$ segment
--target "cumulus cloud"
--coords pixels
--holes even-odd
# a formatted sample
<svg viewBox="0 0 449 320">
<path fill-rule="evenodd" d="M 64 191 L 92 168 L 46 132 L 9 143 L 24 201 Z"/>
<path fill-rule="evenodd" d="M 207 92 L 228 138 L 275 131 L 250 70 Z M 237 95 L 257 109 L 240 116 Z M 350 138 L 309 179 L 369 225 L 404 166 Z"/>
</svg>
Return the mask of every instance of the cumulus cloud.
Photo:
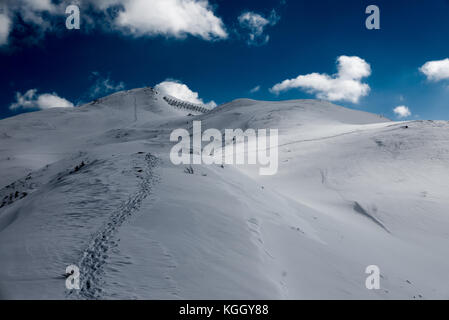
<svg viewBox="0 0 449 320">
<path fill-rule="evenodd" d="M 161 35 L 178 37 L 182 37 L 188 34 L 208 40 L 219 38 L 227 38 L 227 33 L 224 27 L 222 20 L 215 15 L 207 0 L 121 0 L 122 9 L 115 20 L 115 23 L 118 27 L 125 28 L 134 35 Z"/>
<path fill-rule="evenodd" d="M 251 12 L 245 12 L 241 14 L 238 18 L 239 25 L 248 32 L 248 36 L 247 43 L 250 45 L 261 45 L 266 44 L 269 40 L 269 35 L 265 35 L 264 31 L 267 26 L 273 26 L 279 21 L 279 17 L 274 10 L 273 10 L 268 18 L 266 18 L 261 15 L 257 13 Z"/>
<path fill-rule="evenodd" d="M 33 27 L 26 30 L 32 32 L 32 35 L 24 35 L 25 41 L 34 42 L 41 38 L 44 33 L 50 30 L 53 30 L 57 22 L 52 18 L 56 16 L 61 16 L 64 14 L 65 4 L 68 0 L 64 0 L 56 4 L 49 0 L 0 0 L 0 46 L 8 44 L 8 39 L 13 29 L 22 30 L 24 25 L 31 26 Z"/>
<path fill-rule="evenodd" d="M 438 81 L 446 79 L 449 79 L 449 58 L 445 58 L 447 59 L 426 62 L 419 70 L 424 74 L 425 74 L 428 80 L 433 81 Z"/>
<path fill-rule="evenodd" d="M 10 105 L 9 110 L 15 110 L 20 108 L 25 109 L 41 109 L 41 110 L 53 108 L 70 108 L 75 106 L 72 103 L 65 99 L 60 97 L 55 93 L 51 93 L 37 94 L 37 89 L 29 89 L 26 93 L 22 94 L 19 92 L 16 93 L 16 102 Z"/>
<path fill-rule="evenodd" d="M 259 89 L 261 88 L 258 84 L 257 86 L 251 89 L 250 92 L 251 93 L 255 93 L 261 90 Z"/>
<path fill-rule="evenodd" d="M 92 72 L 92 78 L 95 79 L 95 82 L 89 91 L 89 96 L 92 98 L 96 98 L 102 95 L 106 95 L 110 93 L 116 92 L 124 89 L 126 87 L 125 86 L 124 82 L 115 82 L 108 77 L 104 77 L 102 76 L 97 72 Z"/>
<path fill-rule="evenodd" d="M 411 114 L 412 114 L 410 110 L 407 106 L 401 105 L 403 106 L 397 106 L 397 107 L 393 109 L 393 111 L 397 116 L 399 118 L 405 118 L 411 116 Z"/>
<path fill-rule="evenodd" d="M 176 80 L 167 80 L 155 85 L 155 89 L 160 92 L 174 97 L 178 99 L 196 104 L 202 104 L 212 108 L 217 106 L 215 102 L 211 101 L 205 104 L 202 99 L 199 98 L 199 94 L 197 92 L 193 92 L 188 86 Z"/>
<path fill-rule="evenodd" d="M 154 36 L 161 35 L 169 37 L 181 38 L 190 35 L 207 40 L 224 39 L 229 36 L 221 19 L 215 15 L 213 9 L 207 0 L 62 0 L 58 1 L 46 0 L 0 0 L 0 45 L 8 44 L 6 40 L 12 29 L 20 24 L 33 25 L 33 30 L 39 37 L 47 32 L 57 29 L 57 25 L 61 25 L 61 19 L 66 17 L 65 10 L 68 5 L 73 4 L 86 8 L 82 15 L 84 30 L 88 30 L 95 25 L 107 30 L 113 30 L 134 36 Z"/>
<path fill-rule="evenodd" d="M 340 56 L 337 60 L 338 73 L 332 76 L 325 74 L 313 73 L 305 75 L 299 75 L 297 78 L 284 80 L 284 81 L 273 86 L 270 91 L 275 94 L 295 88 L 302 89 L 309 93 L 314 94 L 320 99 L 332 101 L 349 101 L 353 103 L 358 103 L 361 98 L 368 95 L 370 91 L 369 85 L 362 82 L 362 79 L 371 75 L 371 66 L 364 60 L 355 56 Z"/>
</svg>

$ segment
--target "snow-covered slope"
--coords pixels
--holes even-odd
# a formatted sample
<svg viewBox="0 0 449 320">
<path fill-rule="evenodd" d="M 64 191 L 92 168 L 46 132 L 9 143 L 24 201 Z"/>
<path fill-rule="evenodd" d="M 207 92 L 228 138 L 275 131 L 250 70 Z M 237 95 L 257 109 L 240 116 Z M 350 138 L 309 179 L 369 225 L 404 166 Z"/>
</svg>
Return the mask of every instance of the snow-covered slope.
<svg viewBox="0 0 449 320">
<path fill-rule="evenodd" d="M 157 91 L 146 88 L 117 93 L 73 110 L 56 109 L 26 114 L 0 121 L 0 202 L 0 298 L 79 298 L 220 299 L 294 299 L 301 298 L 394 299 L 449 298 L 448 280 L 449 214 L 449 165 L 449 123 L 442 121 L 417 121 L 397 123 L 373 114 L 343 108 L 323 101 L 303 100 L 268 102 L 240 99 L 203 114 L 169 105 Z M 193 173 L 169 162 L 170 134 L 176 128 L 191 129 L 193 120 L 201 120 L 203 128 L 279 129 L 279 170 L 275 176 L 258 176 L 258 166 L 192 165 Z M 82 291 L 66 291 L 64 271 L 71 263 L 80 266 Z M 366 290 L 367 265 L 378 265 L 382 273 L 380 290 Z"/>
</svg>

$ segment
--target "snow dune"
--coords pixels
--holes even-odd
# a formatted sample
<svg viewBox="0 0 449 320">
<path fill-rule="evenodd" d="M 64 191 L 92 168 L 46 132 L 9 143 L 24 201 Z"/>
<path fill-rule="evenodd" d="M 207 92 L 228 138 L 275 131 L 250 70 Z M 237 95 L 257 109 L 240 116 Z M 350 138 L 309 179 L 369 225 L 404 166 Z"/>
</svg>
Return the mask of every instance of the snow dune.
<svg viewBox="0 0 449 320">
<path fill-rule="evenodd" d="M 0 121 L 0 298 L 125 299 L 428 299 L 448 299 L 449 196 L 449 121 L 429 121 L 393 122 L 374 114 L 343 108 L 324 101 L 302 100 L 275 102 L 239 99 L 204 113 L 174 106 L 150 87 L 117 93 L 73 110 L 48 110 L 25 114 Z M 272 176 L 259 176 L 257 166 L 192 165 L 193 172 L 188 173 L 185 166 L 174 166 L 169 159 L 171 130 L 178 128 L 191 129 L 193 120 L 201 120 L 203 128 L 279 129 L 279 172 Z M 70 263 L 80 266 L 82 290 L 66 290 L 64 272 Z M 376 264 L 381 270 L 381 290 L 366 290 L 365 267 Z"/>
</svg>

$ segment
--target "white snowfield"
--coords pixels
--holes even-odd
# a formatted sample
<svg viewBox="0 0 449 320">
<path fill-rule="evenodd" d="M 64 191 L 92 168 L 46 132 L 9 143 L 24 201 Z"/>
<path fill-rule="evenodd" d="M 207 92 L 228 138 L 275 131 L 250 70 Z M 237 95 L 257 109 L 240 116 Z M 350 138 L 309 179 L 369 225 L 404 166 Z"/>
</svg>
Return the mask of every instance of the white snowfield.
<svg viewBox="0 0 449 320">
<path fill-rule="evenodd" d="M 87 105 L 71 109 L 54 109 L 24 114 L 0 121 L 0 298 L 7 299 L 407 299 L 449 299 L 449 121 L 392 122 L 376 115 L 344 108 L 323 101 L 307 100 L 268 102 L 240 99 L 203 114 L 189 115 L 190 111 L 172 106 L 150 87 L 117 93 Z M 258 166 L 192 165 L 193 172 L 170 162 L 169 153 L 174 143 L 169 141 L 170 132 L 177 128 L 191 129 L 193 120 L 201 120 L 203 128 L 279 129 L 279 170 L 275 176 L 259 176 Z M 81 290 L 66 290 L 65 268 L 73 263 L 80 268 Z M 377 265 L 381 270 L 380 290 L 368 290 L 365 285 L 368 265 Z"/>
</svg>

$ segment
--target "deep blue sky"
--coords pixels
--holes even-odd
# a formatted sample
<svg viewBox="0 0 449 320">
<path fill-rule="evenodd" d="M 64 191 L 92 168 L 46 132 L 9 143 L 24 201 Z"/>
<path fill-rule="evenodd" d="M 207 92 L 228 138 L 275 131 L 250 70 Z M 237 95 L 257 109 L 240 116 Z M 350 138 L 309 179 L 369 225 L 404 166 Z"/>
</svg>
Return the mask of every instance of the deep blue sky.
<svg viewBox="0 0 449 320">
<path fill-rule="evenodd" d="M 62 26 L 58 32 L 48 32 L 35 41 L 30 41 L 31 31 L 12 31 L 9 45 L 0 48 L 0 118 L 11 116 L 25 110 L 10 111 L 9 107 L 15 100 L 15 93 L 35 88 L 41 93 L 55 93 L 76 104 L 91 100 L 89 93 L 95 81 L 92 71 L 116 83 L 123 82 L 126 89 L 145 86 L 153 86 L 168 78 L 181 80 L 206 101 L 213 100 L 219 104 L 238 98 L 246 97 L 263 100 L 281 100 L 316 97 L 301 90 L 294 89 L 276 96 L 268 91 L 277 82 L 314 72 L 330 74 L 336 73 L 336 58 L 341 55 L 358 56 L 371 64 L 372 74 L 364 80 L 371 88 L 370 94 L 355 104 L 345 101 L 334 102 L 340 105 L 382 114 L 395 119 L 392 108 L 405 104 L 413 113 L 412 119 L 449 119 L 449 81 L 429 82 L 419 69 L 425 62 L 449 58 L 449 0 L 397 0 L 345 1 L 325 0 L 303 1 L 288 0 L 282 5 L 279 0 L 250 1 L 209 0 L 216 16 L 221 18 L 229 34 L 228 40 L 210 41 L 191 36 L 181 39 L 162 37 L 135 37 L 116 32 L 107 32 L 96 27 L 87 32 L 83 22 L 80 30 L 65 30 Z M 271 37 L 265 45 L 251 46 L 239 35 L 237 17 L 244 11 L 255 12 L 267 17 L 274 8 L 280 18 L 277 24 L 266 28 L 265 33 Z M 370 4 L 379 5 L 381 12 L 381 30 L 366 30 L 365 25 L 365 8 Z M 260 92 L 250 93 L 250 88 L 260 85 Z M 60 25 L 64 26 L 66 17 L 58 17 Z"/>
</svg>

